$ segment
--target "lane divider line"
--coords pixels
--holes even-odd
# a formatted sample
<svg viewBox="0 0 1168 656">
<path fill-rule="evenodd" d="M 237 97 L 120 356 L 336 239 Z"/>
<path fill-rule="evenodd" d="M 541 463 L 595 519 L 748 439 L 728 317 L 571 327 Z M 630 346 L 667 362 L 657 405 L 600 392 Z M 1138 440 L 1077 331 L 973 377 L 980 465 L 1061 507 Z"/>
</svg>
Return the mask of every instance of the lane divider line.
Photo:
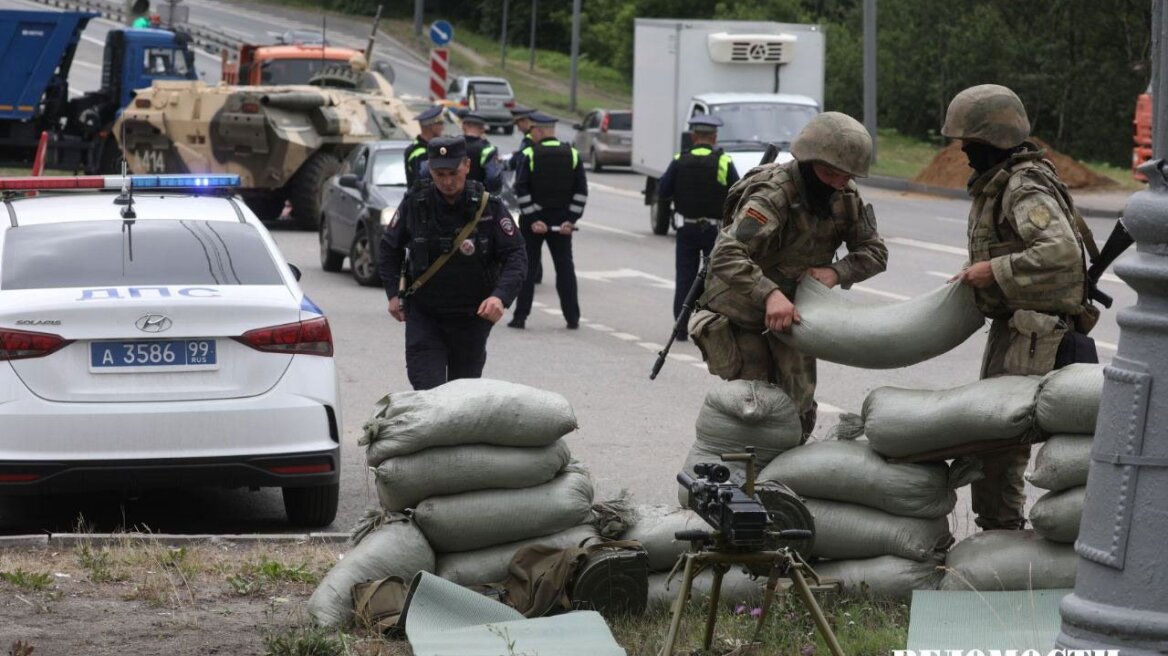
<svg viewBox="0 0 1168 656">
<path fill-rule="evenodd" d="M 850 289 L 874 295 L 902 301 L 910 299 L 912 297 L 876 289 L 861 285 L 855 284 Z"/>
<path fill-rule="evenodd" d="M 887 243 L 889 243 L 912 247 L 944 253 L 963 256 L 968 256 L 968 252 L 965 248 L 961 248 L 947 245 L 901 237 L 888 237 L 883 240 Z"/>
</svg>

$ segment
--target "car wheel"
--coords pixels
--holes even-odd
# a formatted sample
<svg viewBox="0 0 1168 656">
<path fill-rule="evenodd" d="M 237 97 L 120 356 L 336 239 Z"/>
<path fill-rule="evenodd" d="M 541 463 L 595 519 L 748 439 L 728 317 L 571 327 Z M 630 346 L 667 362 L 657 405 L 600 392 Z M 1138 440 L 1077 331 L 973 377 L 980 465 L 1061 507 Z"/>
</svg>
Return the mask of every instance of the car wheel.
<svg viewBox="0 0 1168 656">
<path fill-rule="evenodd" d="M 361 227 L 350 248 L 350 268 L 353 276 L 357 283 L 363 286 L 376 286 L 381 283 L 374 258 L 373 246 L 367 228 Z"/>
<path fill-rule="evenodd" d="M 330 245 L 331 239 L 329 227 L 329 223 L 326 217 L 322 216 L 319 234 L 320 256 L 320 261 L 322 269 L 327 272 L 341 272 L 345 255 L 331 250 Z"/>
<path fill-rule="evenodd" d="M 597 154 L 596 150 L 593 148 L 590 152 L 590 161 L 593 172 L 603 172 L 603 166 L 600 161 Z"/>
<path fill-rule="evenodd" d="M 669 231 L 671 216 L 671 208 L 669 202 L 663 202 L 659 200 L 655 200 L 649 207 L 650 215 L 650 227 L 654 235 L 667 235 Z"/>
<path fill-rule="evenodd" d="M 337 514 L 339 495 L 339 483 L 306 487 L 288 487 L 282 488 L 283 499 L 286 515 L 291 525 L 306 527 L 324 527 L 333 523 Z"/>
</svg>

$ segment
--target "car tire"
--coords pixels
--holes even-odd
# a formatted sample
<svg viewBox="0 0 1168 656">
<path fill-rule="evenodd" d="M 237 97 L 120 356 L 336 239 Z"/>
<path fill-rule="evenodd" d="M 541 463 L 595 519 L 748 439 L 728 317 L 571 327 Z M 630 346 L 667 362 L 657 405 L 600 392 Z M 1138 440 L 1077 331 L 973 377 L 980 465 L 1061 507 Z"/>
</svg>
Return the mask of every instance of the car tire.
<svg viewBox="0 0 1168 656">
<path fill-rule="evenodd" d="M 284 507 L 289 524 L 304 527 L 324 527 L 332 524 L 336 517 L 339 498 L 339 482 L 325 485 L 304 487 L 282 487 Z"/>
<path fill-rule="evenodd" d="M 595 149 L 590 149 L 590 161 L 593 172 L 602 172 L 604 168 L 599 159 L 597 153 Z"/>
<path fill-rule="evenodd" d="M 653 203 L 649 206 L 650 216 L 650 227 L 653 234 L 662 236 L 668 234 L 671 220 L 671 204 L 655 199 Z"/>
<path fill-rule="evenodd" d="M 326 217 L 322 216 L 319 234 L 320 256 L 321 267 L 324 271 L 334 273 L 341 272 L 345 255 L 334 251 L 330 248 L 330 236 L 329 223 Z"/>
<path fill-rule="evenodd" d="M 318 230 L 323 207 L 323 201 L 327 180 L 340 171 L 342 165 L 341 160 L 331 153 L 319 151 L 313 153 L 288 182 L 289 198 L 292 203 L 292 216 L 299 228 L 306 230 Z"/>
<path fill-rule="evenodd" d="M 381 283 L 375 259 L 374 246 L 370 237 L 368 228 L 363 226 L 359 230 L 351 245 L 349 255 L 351 272 L 355 281 L 362 286 L 377 286 Z"/>
</svg>

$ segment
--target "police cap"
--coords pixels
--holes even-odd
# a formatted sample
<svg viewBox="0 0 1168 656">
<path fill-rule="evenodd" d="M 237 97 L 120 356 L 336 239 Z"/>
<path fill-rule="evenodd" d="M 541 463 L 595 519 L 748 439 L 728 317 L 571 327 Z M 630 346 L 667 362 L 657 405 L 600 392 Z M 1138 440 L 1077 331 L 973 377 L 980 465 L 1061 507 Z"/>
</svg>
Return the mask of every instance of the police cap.
<svg viewBox="0 0 1168 656">
<path fill-rule="evenodd" d="M 709 133 L 716 132 L 724 123 L 719 117 L 703 114 L 699 114 L 690 118 L 688 122 L 690 128 L 692 132 L 700 132 Z"/>
<path fill-rule="evenodd" d="M 467 111 L 459 115 L 462 123 L 476 124 L 485 126 L 487 121 L 483 115 L 473 111 Z"/>
<path fill-rule="evenodd" d="M 431 169 L 449 169 L 456 168 L 467 157 L 466 144 L 464 137 L 442 137 L 431 139 L 427 144 L 428 163 Z"/>
<path fill-rule="evenodd" d="M 439 105 L 433 105 L 420 113 L 413 118 L 423 127 L 435 124 L 442 122 L 442 117 L 443 107 Z"/>
<path fill-rule="evenodd" d="M 529 116 L 537 111 L 533 108 L 521 106 L 516 106 L 510 109 L 511 115 L 515 118 L 525 117 Z"/>
<path fill-rule="evenodd" d="M 542 127 L 550 127 L 555 125 L 559 121 L 556 117 L 536 111 L 528 115 L 534 125 Z"/>
</svg>

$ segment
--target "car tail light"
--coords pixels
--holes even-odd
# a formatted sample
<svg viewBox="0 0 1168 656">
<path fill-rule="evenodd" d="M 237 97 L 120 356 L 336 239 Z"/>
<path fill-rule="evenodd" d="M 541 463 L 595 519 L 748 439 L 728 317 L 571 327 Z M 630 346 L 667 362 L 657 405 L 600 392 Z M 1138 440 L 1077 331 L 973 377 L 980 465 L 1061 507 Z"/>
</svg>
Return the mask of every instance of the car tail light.
<svg viewBox="0 0 1168 656">
<path fill-rule="evenodd" d="M 333 344 L 327 318 L 319 317 L 314 319 L 249 331 L 234 339 L 259 351 L 295 354 L 306 354 L 330 357 L 333 355 Z"/>
<path fill-rule="evenodd" d="M 463 97 L 465 98 L 463 98 L 459 100 L 459 104 L 462 106 L 469 106 L 469 102 L 468 98 Z"/>
<path fill-rule="evenodd" d="M 607 132 L 609 128 L 610 119 L 610 115 L 606 114 L 603 119 L 600 128 L 600 132 Z"/>
<path fill-rule="evenodd" d="M 513 109 L 516 105 L 514 101 L 513 100 L 509 100 L 504 102 L 504 106 L 509 109 Z"/>
<path fill-rule="evenodd" d="M 72 342 L 54 334 L 0 329 L 0 360 L 11 360 L 45 357 Z"/>
<path fill-rule="evenodd" d="M 306 464 L 275 466 L 268 467 L 268 470 L 275 474 L 288 475 L 331 473 L 333 470 L 332 462 L 323 462 L 315 464 Z"/>
</svg>

